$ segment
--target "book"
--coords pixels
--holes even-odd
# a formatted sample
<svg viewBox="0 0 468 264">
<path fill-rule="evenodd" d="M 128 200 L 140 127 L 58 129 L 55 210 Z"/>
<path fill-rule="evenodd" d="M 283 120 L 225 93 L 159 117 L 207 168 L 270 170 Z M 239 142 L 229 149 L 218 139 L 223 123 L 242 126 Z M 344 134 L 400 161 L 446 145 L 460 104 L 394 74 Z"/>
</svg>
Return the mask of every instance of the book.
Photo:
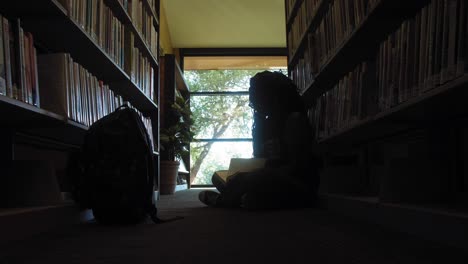
<svg viewBox="0 0 468 264">
<path fill-rule="evenodd" d="M 18 56 L 16 51 L 17 47 L 15 39 L 14 27 L 14 23 L 10 23 L 9 20 L 7 24 L 8 26 L 8 32 L 9 36 L 8 36 L 10 52 L 9 51 L 10 64 L 9 62 L 11 73 L 10 71 L 11 81 L 11 93 L 10 97 L 14 99 L 20 99 L 19 95 L 18 68 L 17 69 L 18 63 Z"/>
<path fill-rule="evenodd" d="M 468 5 L 462 0 L 460 0 L 460 4 L 458 20 L 458 31 L 457 58 L 456 73 L 456 77 L 460 77 L 464 74 L 466 70 L 467 54 L 467 50 L 466 45 L 468 42 L 468 34 L 466 34 L 467 26 L 467 9 Z"/>
<path fill-rule="evenodd" d="M 457 21 L 459 14 L 459 8 L 457 0 L 450 0 L 448 4 L 449 25 L 448 42 L 448 58 L 446 76 L 448 82 L 454 79 L 456 74 L 456 70 L 457 56 L 456 52 L 457 48 Z"/>
<path fill-rule="evenodd" d="M 4 17 L 2 17 L 2 28 L 4 53 L 5 67 L 6 89 L 6 95 L 9 97 L 13 97 L 12 76 L 11 64 L 10 47 L 10 27 L 8 19 Z"/>
<path fill-rule="evenodd" d="M 3 22 L 3 18 L 0 14 L 0 95 L 6 96 L 7 95 L 6 78 L 6 66 L 4 48 L 4 44 L 3 37 L 4 39 L 2 20 Z"/>
<path fill-rule="evenodd" d="M 248 172 L 263 168 L 264 168 L 266 161 L 266 159 L 262 158 L 231 158 L 228 170 L 220 170 L 213 173 L 218 176 L 225 182 L 227 181 L 227 178 L 237 173 L 242 172 Z"/>
<path fill-rule="evenodd" d="M 45 109 L 68 118 L 67 94 L 70 89 L 68 86 L 68 58 L 71 55 L 64 53 L 57 53 L 55 54 L 44 54 L 38 56 L 38 64 L 39 82 L 42 87 L 40 95 L 41 106 Z"/>
</svg>

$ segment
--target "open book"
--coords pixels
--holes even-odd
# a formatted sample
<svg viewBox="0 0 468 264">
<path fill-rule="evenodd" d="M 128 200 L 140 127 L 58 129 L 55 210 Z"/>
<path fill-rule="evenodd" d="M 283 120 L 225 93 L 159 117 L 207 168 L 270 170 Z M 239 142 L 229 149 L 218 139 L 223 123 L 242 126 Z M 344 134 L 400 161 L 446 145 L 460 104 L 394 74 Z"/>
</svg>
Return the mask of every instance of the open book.
<svg viewBox="0 0 468 264">
<path fill-rule="evenodd" d="M 220 170 L 215 172 L 220 178 L 224 180 L 224 182 L 226 181 L 228 177 L 238 172 L 247 172 L 262 168 L 265 166 L 266 159 L 262 158 L 231 158 L 228 170 Z"/>
</svg>

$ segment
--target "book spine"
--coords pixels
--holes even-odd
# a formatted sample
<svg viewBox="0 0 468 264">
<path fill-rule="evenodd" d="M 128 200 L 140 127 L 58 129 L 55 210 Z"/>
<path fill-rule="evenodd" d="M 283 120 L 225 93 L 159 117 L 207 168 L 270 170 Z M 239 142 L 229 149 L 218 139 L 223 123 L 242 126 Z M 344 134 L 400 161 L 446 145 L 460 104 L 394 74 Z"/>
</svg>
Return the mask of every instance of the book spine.
<svg viewBox="0 0 468 264">
<path fill-rule="evenodd" d="M 426 62 L 427 54 L 426 56 L 427 44 L 428 22 L 428 8 L 426 5 L 422 10 L 421 16 L 420 49 L 419 48 L 420 53 L 419 60 L 420 58 L 419 64 L 418 85 L 419 86 L 418 91 L 420 93 L 424 92 L 424 83 L 426 76 L 426 71 L 425 73 L 426 66 Z"/>
<path fill-rule="evenodd" d="M 70 54 L 67 54 L 66 58 L 67 74 L 68 75 L 67 82 L 65 98 L 67 102 L 67 117 L 73 120 L 74 120 L 74 110 L 75 103 L 73 99 L 73 93 L 75 80 L 74 67 L 74 62 Z"/>
<path fill-rule="evenodd" d="M 440 85 L 441 81 L 441 65 L 442 55 L 441 51 L 442 47 L 442 35 L 444 24 L 444 6 L 443 1 L 436 0 L 438 1 L 435 2 L 437 7 L 436 14 L 437 14 L 434 19 L 436 19 L 436 23 L 435 46 L 435 52 L 433 72 L 433 85 L 436 86 Z"/>
<path fill-rule="evenodd" d="M 3 16 L 0 15 L 0 95 L 5 96 L 7 95 L 6 78 L 6 70 L 5 51 L 4 42 L 3 25 L 2 20 L 3 22 Z"/>
<path fill-rule="evenodd" d="M 427 39 L 428 43 L 426 55 L 427 57 L 427 61 L 424 85 L 424 90 L 429 90 L 433 88 L 433 78 L 434 56 L 434 51 L 435 47 L 434 42 L 436 31 L 436 20 L 437 10 L 436 1 L 434 1 L 429 4 L 428 30 L 427 34 Z"/>
<path fill-rule="evenodd" d="M 11 60 L 10 36 L 10 27 L 9 22 L 7 18 L 3 17 L 2 19 L 3 33 L 4 56 L 5 61 L 5 65 L 6 87 L 6 94 L 7 96 L 12 98 L 13 96 L 12 73 L 12 68 L 11 70 L 12 65 Z"/>
<path fill-rule="evenodd" d="M 413 96 L 411 90 L 413 82 L 414 75 L 413 74 L 413 69 L 415 62 L 414 52 L 415 44 L 414 46 L 416 35 L 415 27 L 416 21 L 415 23 L 416 18 L 412 18 L 412 19 L 408 21 L 408 28 L 406 37 L 407 41 L 406 46 L 406 54 L 407 62 L 405 66 L 405 80 L 404 84 L 405 100 L 407 100 Z"/>
<path fill-rule="evenodd" d="M 421 34 L 420 35 L 421 29 L 421 12 L 420 12 L 416 15 L 415 20 L 415 25 L 414 40 L 413 47 L 414 45 L 413 60 L 412 74 L 411 91 L 411 97 L 417 96 L 418 92 L 418 83 L 419 81 L 418 76 L 420 64 L 419 56 L 420 52 L 420 48 Z"/>
<path fill-rule="evenodd" d="M 457 18 L 459 14 L 459 8 L 457 0 L 449 0 L 448 9 L 449 7 L 449 19 L 448 50 L 448 54 L 447 77 L 446 75 L 447 81 L 454 80 L 456 73 L 456 61 L 457 57 L 456 52 L 457 46 L 456 48 L 457 38 Z"/>
<path fill-rule="evenodd" d="M 31 40 L 28 34 L 26 32 L 24 35 L 23 51 L 24 57 L 24 75 L 25 83 L 24 81 L 25 98 L 26 102 L 30 104 L 33 104 L 32 91 L 31 68 L 32 64 L 30 54 L 30 44 Z"/>
<path fill-rule="evenodd" d="M 24 102 L 29 103 L 27 95 L 26 80 L 26 71 L 25 67 L 26 67 L 25 57 L 24 32 L 21 26 L 20 20 L 17 18 L 16 27 L 16 50 L 18 73 L 18 99 Z"/>
<path fill-rule="evenodd" d="M 445 83 L 448 79 L 447 77 L 448 65 L 449 33 L 450 30 L 449 25 L 449 20 L 450 22 L 449 15 L 449 0 L 444 0 L 444 25 L 442 39 L 443 42 L 442 45 L 441 74 L 440 82 L 441 84 Z"/>
<path fill-rule="evenodd" d="M 466 71 L 467 57 L 468 31 L 467 33 L 468 26 L 467 28 L 468 18 L 467 20 L 468 12 L 468 4 L 463 0 L 459 0 L 459 9 L 460 11 L 458 19 L 458 45 L 457 58 L 456 73 L 456 77 L 462 76 Z"/>
</svg>

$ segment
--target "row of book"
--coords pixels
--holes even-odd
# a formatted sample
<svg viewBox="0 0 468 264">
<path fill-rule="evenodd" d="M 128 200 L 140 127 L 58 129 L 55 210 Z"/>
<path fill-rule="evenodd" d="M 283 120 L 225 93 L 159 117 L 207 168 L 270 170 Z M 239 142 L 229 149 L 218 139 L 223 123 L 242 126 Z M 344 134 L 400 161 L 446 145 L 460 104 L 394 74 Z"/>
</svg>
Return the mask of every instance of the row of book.
<svg viewBox="0 0 468 264">
<path fill-rule="evenodd" d="M 23 30 L 20 19 L 10 20 L 0 14 L 0 95 L 6 96 L 40 107 L 39 90 L 39 86 L 37 70 L 37 53 L 34 44 L 34 40 L 32 34 Z"/>
<path fill-rule="evenodd" d="M 311 116 L 313 124 L 315 124 L 315 135 L 318 139 L 327 137 L 339 131 L 355 124 L 361 120 L 373 115 L 377 112 L 377 90 L 374 89 L 376 81 L 375 76 L 375 66 L 373 62 L 363 62 L 357 66 L 354 70 L 345 75 L 334 87 L 323 94 L 317 100 L 314 108 L 311 109 Z"/>
<path fill-rule="evenodd" d="M 131 18 L 137 29 L 142 35 L 150 49 L 153 55 L 158 55 L 158 33 L 153 22 L 154 20 L 152 11 L 146 8 L 143 2 L 148 0 L 132 0 L 129 5 L 128 11 L 131 17 Z M 150 6 L 154 6 L 155 2 L 154 4 Z"/>
<path fill-rule="evenodd" d="M 114 15 L 111 9 L 105 5 L 104 0 L 93 1 L 65 0 L 60 0 L 62 4 L 66 7 L 70 17 L 85 29 L 90 35 L 110 56 L 131 78 L 131 79 L 149 98 L 154 99 L 154 70 L 150 65 L 149 61 L 138 49 L 134 41 L 135 36 L 131 30 L 120 22 Z M 137 19 L 139 16 L 139 11 L 143 6 L 141 1 L 136 0 L 123 3 L 128 9 L 133 18 Z"/>
<path fill-rule="evenodd" d="M 154 12 L 158 12 L 158 7 L 157 9 L 159 2 L 159 0 L 146 0 Z M 156 14 L 154 15 L 160 15 L 158 14 L 154 13 Z"/>
<path fill-rule="evenodd" d="M 286 21 L 289 21 L 290 18 L 292 14 L 291 14 L 293 9 L 296 4 L 297 1 L 303 1 L 301 0 L 285 0 L 284 3 L 284 8 L 286 12 Z"/>
<path fill-rule="evenodd" d="M 104 0 L 59 0 L 59 1 L 67 11 L 69 17 L 85 30 L 88 34 L 119 66 L 124 67 L 124 26 L 114 14 L 110 8 L 104 4 Z"/>
<path fill-rule="evenodd" d="M 291 24 L 291 28 L 288 34 L 288 41 L 289 55 L 291 58 L 299 46 L 303 35 L 308 29 L 310 21 L 313 19 L 319 6 L 323 3 L 324 0 L 303 0 Z M 295 1 L 287 1 L 287 5 L 289 4 L 294 5 Z M 287 14 L 289 14 L 290 10 L 289 8 Z"/>
<path fill-rule="evenodd" d="M 52 54 L 40 54 L 38 57 L 38 65 L 39 81 L 42 88 L 40 93 L 41 103 L 41 107 L 45 109 L 66 117 L 84 125 L 89 126 L 101 118 L 110 113 L 123 103 L 123 99 L 117 95 L 106 85 L 90 73 L 83 67 L 74 61 L 69 53 L 54 53 Z"/>
<path fill-rule="evenodd" d="M 330 2 L 327 10 L 322 19 L 316 28 L 310 31 L 305 39 L 306 43 L 302 57 L 298 60 L 297 64 L 290 67 L 299 81 L 295 82 L 302 91 L 307 88 L 314 79 L 320 70 L 335 53 L 337 48 L 345 41 L 371 11 L 377 2 L 376 0 L 358 0 L 354 1 L 342 0 L 336 0 Z M 306 73 L 303 69 L 307 69 Z"/>
<path fill-rule="evenodd" d="M 419 96 L 428 91 L 465 75 L 468 71 L 468 4 L 463 0 L 432 0 L 414 16 L 405 21 L 380 44 L 376 56 L 369 61 L 365 62 L 338 82 L 336 86 L 317 99 L 316 105 L 312 110 L 319 138 L 327 137 L 356 122 L 373 116 L 375 113 L 387 110 L 412 98 Z M 356 78 L 361 81 L 353 83 Z"/>
<path fill-rule="evenodd" d="M 285 0 L 285 4 L 286 20 L 288 21 L 290 19 L 291 13 L 293 9 L 295 4 L 296 4 L 296 1 L 303 1 L 301 0 Z"/>
<path fill-rule="evenodd" d="M 157 144 L 154 140 L 153 130 L 152 121 L 150 117 L 146 117 L 137 109 L 128 102 L 125 102 L 123 103 L 128 105 L 128 106 L 136 111 L 140 117 L 145 127 L 148 134 L 150 140 L 150 144 L 152 149 L 152 151 L 158 150 L 159 148 Z"/>
<path fill-rule="evenodd" d="M 70 54 L 66 53 L 53 53 L 51 54 L 40 54 L 38 57 L 38 65 L 39 81 L 42 87 L 40 97 L 42 102 L 41 107 L 45 109 L 66 117 L 86 126 L 90 126 L 96 121 L 112 112 L 117 108 L 125 104 L 129 105 L 137 111 L 141 117 L 153 142 L 151 119 L 145 117 L 128 102 L 125 102 L 123 98 L 112 90 L 105 84 L 94 76 L 78 63 L 74 61 Z"/>
<path fill-rule="evenodd" d="M 412 18 L 406 21 L 380 45 L 377 57 L 377 67 L 379 94 L 379 109 L 384 110 L 390 108 L 409 99 L 463 75 L 467 71 L 468 41 L 468 3 L 463 0 L 433 0 Z"/>
<path fill-rule="evenodd" d="M 149 60 L 141 53 L 139 49 L 134 46 L 134 42 L 133 35 L 127 35 L 130 36 L 126 40 L 128 46 L 134 48 L 128 50 L 126 58 L 127 63 L 124 69 L 125 71 L 130 77 L 133 83 L 135 83 L 140 90 L 149 98 L 154 101 L 155 97 L 154 91 L 155 89 L 155 74 L 157 74 L 151 64 Z"/>
</svg>

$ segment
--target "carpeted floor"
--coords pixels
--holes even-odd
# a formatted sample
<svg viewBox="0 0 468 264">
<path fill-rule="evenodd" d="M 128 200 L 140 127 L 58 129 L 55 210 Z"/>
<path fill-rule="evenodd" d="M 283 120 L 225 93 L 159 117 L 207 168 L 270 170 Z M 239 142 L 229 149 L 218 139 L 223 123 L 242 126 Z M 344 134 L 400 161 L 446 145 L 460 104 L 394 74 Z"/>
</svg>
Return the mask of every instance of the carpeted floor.
<svg viewBox="0 0 468 264">
<path fill-rule="evenodd" d="M 158 225 L 147 223 L 135 226 L 117 227 L 108 227 L 95 224 L 83 224 L 64 230 L 59 230 L 38 235 L 26 240 L 16 242 L 0 249 L 0 264 L 27 263 L 208 263 L 370 263 L 406 263 L 410 264 L 429 263 L 468 263 L 467 253 L 462 251 L 382 229 L 374 226 L 352 221 L 319 209 L 308 209 L 252 212 L 240 210 L 209 208 L 197 201 L 198 190 L 185 190 L 169 196 L 163 196 L 158 204 L 161 218 L 168 218 L 174 216 L 184 216 L 182 220 Z"/>
</svg>

